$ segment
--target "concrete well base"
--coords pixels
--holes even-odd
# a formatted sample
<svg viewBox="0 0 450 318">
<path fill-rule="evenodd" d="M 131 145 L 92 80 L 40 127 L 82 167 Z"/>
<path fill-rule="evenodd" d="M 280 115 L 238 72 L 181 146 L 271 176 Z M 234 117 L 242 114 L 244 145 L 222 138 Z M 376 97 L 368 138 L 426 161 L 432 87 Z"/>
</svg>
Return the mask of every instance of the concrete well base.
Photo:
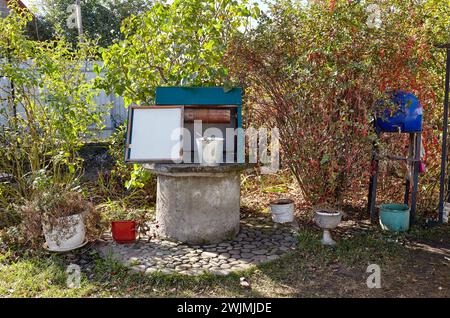
<svg viewBox="0 0 450 318">
<path fill-rule="evenodd" d="M 204 167 L 197 165 L 154 165 L 153 170 L 158 174 L 157 190 L 156 219 L 158 226 L 157 232 L 162 237 L 183 242 L 195 244 L 215 243 L 229 239 L 233 239 L 239 231 L 240 211 L 240 172 L 244 169 L 236 165 L 227 165 L 216 167 Z"/>
</svg>

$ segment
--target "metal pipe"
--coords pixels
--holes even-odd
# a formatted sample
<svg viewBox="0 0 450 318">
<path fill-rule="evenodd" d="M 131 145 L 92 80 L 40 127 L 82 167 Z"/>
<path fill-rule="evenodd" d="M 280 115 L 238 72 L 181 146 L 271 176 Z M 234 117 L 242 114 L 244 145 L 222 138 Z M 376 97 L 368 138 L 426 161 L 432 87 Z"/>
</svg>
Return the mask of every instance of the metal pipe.
<svg viewBox="0 0 450 318">
<path fill-rule="evenodd" d="M 377 133 L 377 137 L 376 141 L 373 141 L 372 150 L 371 169 L 371 173 L 369 185 L 368 204 L 368 211 L 370 218 L 372 224 L 376 224 L 377 220 L 376 207 L 376 197 L 378 177 L 379 164 L 379 160 L 377 156 L 378 150 L 378 145 L 377 141 L 380 137 L 380 133 Z"/>
<path fill-rule="evenodd" d="M 411 175 L 412 174 L 408 175 L 408 171 L 413 171 L 414 163 L 414 161 L 410 161 L 406 160 L 406 164 L 409 169 L 407 169 L 406 181 L 405 182 L 405 187 L 404 204 L 409 205 L 410 190 L 411 182 Z M 414 134 L 409 134 L 409 143 L 407 159 L 412 158 L 412 160 L 415 160 L 414 155 L 414 151 L 413 147 L 414 143 Z"/>
<path fill-rule="evenodd" d="M 79 35 L 79 39 L 80 43 L 84 42 L 83 35 L 84 31 L 83 30 L 82 16 L 81 9 L 81 5 L 80 0 L 76 0 L 76 10 L 77 26 Z"/>
<path fill-rule="evenodd" d="M 412 166 L 413 170 L 412 171 L 413 174 L 412 179 L 413 187 L 411 195 L 411 200 L 410 221 L 410 226 L 414 225 L 416 221 L 416 206 L 418 186 L 418 181 L 420 161 L 421 139 L 421 133 L 414 133 L 414 158 L 416 159 Z"/>
<path fill-rule="evenodd" d="M 11 98 L 13 114 L 13 116 L 16 121 L 17 117 L 17 107 L 15 99 L 16 94 L 16 90 L 14 82 L 11 78 L 10 80 Z M 10 43 L 9 38 L 7 41 L 8 46 L 7 53 L 7 58 L 8 64 L 11 64 L 12 62 L 12 57 Z"/>
<path fill-rule="evenodd" d="M 440 182 L 439 205 L 439 222 L 442 223 L 443 221 L 444 197 L 445 178 L 447 154 L 447 140 L 448 118 L 449 94 L 450 68 L 450 43 L 445 46 L 439 46 L 442 48 L 446 48 L 446 67 L 445 90 L 444 107 L 443 130 L 442 148 L 441 161 L 441 171 Z"/>
</svg>

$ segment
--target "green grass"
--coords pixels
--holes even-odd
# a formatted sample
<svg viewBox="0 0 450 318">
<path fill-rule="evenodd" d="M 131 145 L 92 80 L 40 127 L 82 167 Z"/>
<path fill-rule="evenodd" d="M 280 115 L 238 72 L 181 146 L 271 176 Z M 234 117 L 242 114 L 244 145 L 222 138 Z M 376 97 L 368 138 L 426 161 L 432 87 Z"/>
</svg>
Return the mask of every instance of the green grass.
<svg viewBox="0 0 450 318">
<path fill-rule="evenodd" d="M 156 273 L 149 275 L 132 273 L 111 258 L 102 259 L 92 252 L 92 261 L 91 272 L 83 272 L 80 288 L 70 289 L 66 287 L 66 268 L 68 261 L 62 256 L 40 252 L 26 252 L 22 253 L 12 250 L 0 252 L 0 297 L 194 297 L 284 297 L 307 296 L 313 297 L 322 296 L 370 296 L 364 282 L 365 270 L 368 264 L 375 263 L 387 268 L 393 277 L 401 277 L 404 272 L 404 258 L 412 252 L 404 246 L 405 235 L 397 235 L 381 232 L 372 228 L 335 237 L 339 244 L 334 247 L 321 246 L 320 242 L 321 230 L 308 227 L 300 231 L 297 250 L 288 254 L 277 260 L 242 272 L 232 274 L 225 277 L 206 274 L 196 277 L 185 276 L 177 274 L 167 275 Z M 435 236 L 439 239 L 449 239 L 448 226 L 443 232 L 439 229 L 433 230 L 443 236 Z M 251 288 L 240 286 L 240 277 L 245 277 L 250 284 Z M 423 231 L 417 230 L 419 234 L 412 232 L 408 237 L 423 236 Z"/>
<path fill-rule="evenodd" d="M 195 277 L 186 276 L 178 274 L 165 275 L 161 273 L 154 273 L 150 275 L 130 273 L 127 268 L 110 258 L 103 259 L 96 256 L 93 276 L 89 280 L 86 273 L 82 273 L 81 283 L 79 288 L 68 289 L 66 283 L 66 271 L 67 265 L 59 256 L 42 253 L 31 255 L 21 255 L 18 260 L 12 261 L 12 251 L 0 253 L 0 297 L 108 297 L 112 296 L 121 297 L 194 297 L 206 292 L 211 295 L 232 296 L 240 293 L 240 291 L 246 292 L 239 284 L 240 276 L 253 271 L 234 273 L 226 277 L 207 274 Z"/>
<path fill-rule="evenodd" d="M 5 255 L 2 255 L 0 263 L 1 268 L 0 273 L 0 296 L 5 297 L 34 297 L 38 296 L 43 297 L 72 297 L 83 296 L 89 293 L 93 286 L 83 279 L 81 283 L 83 288 L 77 289 L 70 289 L 66 288 L 66 278 L 65 269 L 58 257 L 40 257 L 38 256 L 21 258 L 20 260 L 7 263 Z"/>
<path fill-rule="evenodd" d="M 381 261 L 387 260 L 396 255 L 402 249 L 398 242 L 388 234 L 375 231 L 370 231 L 366 233 L 358 233 L 350 238 L 341 238 L 336 246 L 324 246 L 320 243 L 321 233 L 310 230 L 300 232 L 299 241 L 300 250 L 306 255 L 310 255 L 326 266 L 334 262 L 338 262 L 348 265 L 362 264 L 376 260 Z"/>
<path fill-rule="evenodd" d="M 438 242 L 445 242 L 449 243 L 449 234 L 450 230 L 449 225 L 440 225 L 431 227 L 420 226 L 416 226 L 411 229 L 409 233 L 405 234 L 405 238 L 410 238 L 418 240 L 424 240 Z"/>
</svg>

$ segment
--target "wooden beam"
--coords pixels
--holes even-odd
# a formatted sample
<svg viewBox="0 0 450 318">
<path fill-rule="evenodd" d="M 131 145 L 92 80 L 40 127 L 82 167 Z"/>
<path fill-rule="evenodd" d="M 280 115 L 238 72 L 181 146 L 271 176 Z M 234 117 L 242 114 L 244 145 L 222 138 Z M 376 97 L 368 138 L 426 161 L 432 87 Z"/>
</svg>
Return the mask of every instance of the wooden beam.
<svg viewBox="0 0 450 318">
<path fill-rule="evenodd" d="M 443 44 L 438 44 L 434 46 L 437 48 L 446 49 L 450 49 L 450 41 L 449 43 Z"/>
</svg>

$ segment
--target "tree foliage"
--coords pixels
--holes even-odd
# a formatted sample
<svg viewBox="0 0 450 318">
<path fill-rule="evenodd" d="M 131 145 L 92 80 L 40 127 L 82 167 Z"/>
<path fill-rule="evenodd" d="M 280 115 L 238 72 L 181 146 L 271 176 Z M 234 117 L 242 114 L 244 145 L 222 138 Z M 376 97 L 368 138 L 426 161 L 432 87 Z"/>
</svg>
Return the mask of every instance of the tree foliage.
<svg viewBox="0 0 450 318">
<path fill-rule="evenodd" d="M 222 58 L 230 38 L 248 25 L 250 17 L 255 17 L 259 11 L 257 7 L 248 5 L 247 1 L 225 0 L 175 0 L 171 4 L 157 3 L 148 12 L 138 15 L 133 15 L 124 21 L 121 28 L 124 40 L 115 43 L 103 52 L 104 68 L 106 74 L 101 86 L 124 97 L 127 105 L 133 103 L 152 102 L 156 86 L 163 85 L 216 85 L 225 84 L 227 77 L 227 69 L 223 66 Z"/>
<path fill-rule="evenodd" d="M 131 14 L 138 14 L 150 9 L 151 5 L 151 1 L 134 0 L 80 0 L 83 27 L 83 31 L 86 37 L 93 39 L 98 38 L 99 45 L 105 47 L 113 43 L 114 39 L 121 39 L 120 27 L 123 20 Z M 73 0 L 40 0 L 40 5 L 38 13 L 39 29 L 41 39 L 48 39 L 54 36 L 58 33 L 63 35 L 67 38 L 69 42 L 74 43 L 78 42 L 78 29 L 68 26 L 67 21 L 72 13 L 68 8 L 76 2 Z"/>
<path fill-rule="evenodd" d="M 26 35 L 26 25 L 32 18 L 29 13 L 16 7 L 8 17 L 0 20 L 0 58 L 0 71 L 2 82 L 0 89 L 0 116 L 2 124 L 0 128 L 0 171 L 8 176 L 12 177 L 12 183 L 0 183 L 0 190 L 17 191 L 21 197 L 28 198 L 33 195 L 34 181 L 42 175 L 51 176 L 54 182 L 61 182 L 67 177 L 71 178 L 79 172 L 81 167 L 77 151 L 91 132 L 89 128 L 102 123 L 102 110 L 98 108 L 93 99 L 99 92 L 85 74 L 86 62 L 97 54 L 95 43 L 87 41 L 75 49 L 63 36 L 51 41 L 37 42 L 30 40 Z"/>
<path fill-rule="evenodd" d="M 425 109 L 426 125 L 425 138 L 428 142 L 438 135 L 437 124 L 440 104 L 436 96 L 440 82 L 436 70 L 439 53 L 433 46 L 435 42 L 444 38 L 450 39 L 447 26 L 449 3 L 445 1 L 325 1 L 313 1 L 308 5 L 294 4 L 290 1 L 280 1 L 272 6 L 270 15 L 262 18 L 258 27 L 248 35 L 235 37 L 226 59 L 235 80 L 246 85 L 247 98 L 252 107 L 249 117 L 258 125 L 277 126 L 280 131 L 284 161 L 291 169 L 307 199 L 312 204 L 327 203 L 341 205 L 345 194 L 350 188 L 359 192 L 368 181 L 371 145 L 375 138 L 371 123 L 374 112 L 373 106 L 376 100 L 383 97 L 386 91 L 400 89 L 411 91 L 417 95 Z M 378 26 L 371 23 L 373 10 L 368 10 L 368 5 L 377 5 L 380 22 Z M 434 157 L 438 152 L 431 150 Z"/>
</svg>

